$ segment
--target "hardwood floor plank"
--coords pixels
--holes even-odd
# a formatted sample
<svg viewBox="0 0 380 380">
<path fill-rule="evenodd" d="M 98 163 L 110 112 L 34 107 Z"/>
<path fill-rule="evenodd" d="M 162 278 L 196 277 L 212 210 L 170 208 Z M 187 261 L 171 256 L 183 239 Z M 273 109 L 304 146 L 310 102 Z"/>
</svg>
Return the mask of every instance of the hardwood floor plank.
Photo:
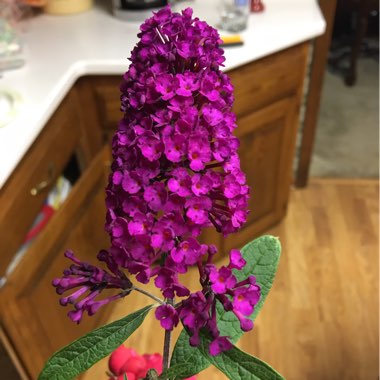
<svg viewBox="0 0 380 380">
<path fill-rule="evenodd" d="M 283 251 L 278 273 L 272 290 L 252 332 L 245 334 L 239 343 L 240 347 L 268 362 L 289 380 L 369 380 L 378 378 L 379 358 L 378 262 L 379 216 L 379 187 L 377 181 L 365 180 L 330 180 L 317 179 L 311 181 L 306 189 L 292 189 L 288 213 L 283 222 L 268 232 L 279 237 L 282 243 Z M 144 328 L 133 335 L 127 343 L 141 352 L 160 352 L 164 334 L 151 314 L 144 323 Z M 128 311 L 142 307 L 147 302 L 138 295 L 133 295 L 115 305 L 110 321 L 119 317 Z M 84 376 L 85 380 L 105 378 L 106 364 L 104 360 Z M 226 379 L 218 370 L 210 368 L 198 376 L 198 380 Z M 196 287 L 196 272 L 190 272 L 186 282 Z"/>
</svg>

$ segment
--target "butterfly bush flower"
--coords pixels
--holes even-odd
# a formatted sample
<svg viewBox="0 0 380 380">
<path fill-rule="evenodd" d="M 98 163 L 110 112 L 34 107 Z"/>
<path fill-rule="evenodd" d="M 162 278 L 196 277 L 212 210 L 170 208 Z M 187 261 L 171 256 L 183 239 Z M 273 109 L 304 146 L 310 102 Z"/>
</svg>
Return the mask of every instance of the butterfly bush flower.
<svg viewBox="0 0 380 380">
<path fill-rule="evenodd" d="M 105 227 L 110 237 L 111 247 L 102 257 L 112 271 L 112 276 L 88 266 L 87 272 L 78 261 L 78 270 L 64 273 L 64 277 L 54 283 L 59 293 L 77 286 L 79 290 L 68 298 L 70 303 L 86 292 L 91 292 L 83 302 L 76 303 L 72 320 L 79 320 L 85 310 L 91 315 L 102 301 L 93 301 L 104 287 L 117 287 L 122 290 L 116 297 L 123 295 L 130 287 L 122 270 L 126 270 L 140 282 L 148 283 L 151 279 L 166 299 L 181 298 L 175 305 L 163 304 L 156 309 L 156 316 L 164 329 L 171 330 L 181 321 L 190 333 L 190 344 L 198 345 L 201 329 L 207 329 L 212 337 L 210 352 L 213 356 L 231 347 L 228 337 L 220 336 L 216 320 L 216 308 L 217 302 L 237 316 L 244 332 L 254 327 L 249 317 L 260 297 L 260 289 L 253 276 L 240 283 L 234 275 L 247 264 L 237 249 L 231 251 L 229 265 L 218 268 L 212 262 L 216 252 L 215 246 L 200 243 L 199 236 L 204 228 L 214 228 L 225 236 L 238 230 L 246 222 L 249 191 L 237 152 L 239 141 L 233 134 L 237 119 L 231 110 L 233 101 L 233 88 L 227 75 L 220 70 L 225 59 L 220 45 L 221 41 L 216 30 L 193 16 L 190 8 L 175 14 L 167 7 L 152 15 L 140 28 L 139 41 L 131 54 L 129 69 L 124 75 L 121 87 L 121 109 L 125 113 L 112 140 L 113 157 L 112 170 L 106 192 L 107 213 Z M 187 272 L 191 265 L 199 268 L 201 289 L 194 293 L 181 284 L 179 275 Z"/>
</svg>

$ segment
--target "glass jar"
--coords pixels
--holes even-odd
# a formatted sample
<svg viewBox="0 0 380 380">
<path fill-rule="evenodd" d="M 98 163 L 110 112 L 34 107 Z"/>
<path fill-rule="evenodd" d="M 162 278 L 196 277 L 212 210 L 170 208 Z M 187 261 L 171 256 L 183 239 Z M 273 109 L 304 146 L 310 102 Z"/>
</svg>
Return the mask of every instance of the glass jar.
<svg viewBox="0 0 380 380">
<path fill-rule="evenodd" d="M 221 0 L 220 21 L 220 28 L 232 32 L 239 32 L 247 28 L 249 13 L 250 15 L 250 8 L 251 0 Z"/>
</svg>

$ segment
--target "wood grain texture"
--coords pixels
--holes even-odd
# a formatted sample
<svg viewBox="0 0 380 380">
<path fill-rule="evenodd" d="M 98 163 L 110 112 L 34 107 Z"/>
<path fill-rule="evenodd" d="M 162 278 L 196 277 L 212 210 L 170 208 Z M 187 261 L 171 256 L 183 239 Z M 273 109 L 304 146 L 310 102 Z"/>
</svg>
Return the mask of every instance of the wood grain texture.
<svg viewBox="0 0 380 380">
<path fill-rule="evenodd" d="M 234 95 L 236 100 L 233 109 L 238 117 L 242 117 L 269 105 L 281 99 L 296 95 L 298 97 L 297 101 L 300 102 L 303 89 L 303 82 L 305 74 L 307 57 L 309 47 L 309 43 L 305 42 L 273 54 L 235 69 L 227 72 L 234 87 Z"/>
<path fill-rule="evenodd" d="M 376 379 L 378 375 L 378 231 L 378 183 L 374 181 L 357 181 L 313 180 L 307 189 L 291 190 L 288 214 L 281 224 L 267 232 L 279 236 L 283 247 L 283 252 L 277 277 L 272 290 L 252 332 L 245 335 L 239 343 L 240 347 L 268 362 L 290 380 L 363 380 Z M 140 352 L 160 352 L 163 340 L 163 332 L 151 313 L 138 331 L 126 343 Z M 115 304 L 110 321 L 114 320 L 149 303 L 143 296 L 134 294 Z M 83 380 L 106 379 L 106 361 L 103 360 L 84 375 Z M 198 380 L 226 379 L 218 370 L 210 368 L 198 376 Z M 191 271 L 186 282 L 196 288 L 196 273 Z"/>
<path fill-rule="evenodd" d="M 286 212 L 289 190 L 292 179 L 292 160 L 294 153 L 295 138 L 298 124 L 296 120 L 298 114 L 295 96 L 278 101 L 258 111 L 252 113 L 238 120 L 238 126 L 236 134 L 240 141 L 239 155 L 243 172 L 246 173 L 247 183 L 252 191 L 248 207 L 251 211 L 246 224 L 238 233 L 226 239 L 221 239 L 220 247 L 223 253 L 227 255 L 231 248 L 241 247 L 268 228 L 277 223 L 283 218 Z"/>
<path fill-rule="evenodd" d="M 22 364 L 9 339 L 6 334 L 1 325 L 0 326 L 0 344 L 2 345 L 6 352 L 10 360 L 13 364 L 14 368 L 18 375 L 17 380 L 30 380 L 27 374 L 24 369 Z M 13 372 L 12 375 L 9 374 L 10 370 L 8 366 L 5 370 L 6 374 L 8 372 L 8 376 L 9 376 L 13 376 Z M 0 367 L 3 373 L 4 369 L 4 368 Z M 17 379 L 9 379 L 8 377 L 8 380 L 15 380 Z"/>
</svg>

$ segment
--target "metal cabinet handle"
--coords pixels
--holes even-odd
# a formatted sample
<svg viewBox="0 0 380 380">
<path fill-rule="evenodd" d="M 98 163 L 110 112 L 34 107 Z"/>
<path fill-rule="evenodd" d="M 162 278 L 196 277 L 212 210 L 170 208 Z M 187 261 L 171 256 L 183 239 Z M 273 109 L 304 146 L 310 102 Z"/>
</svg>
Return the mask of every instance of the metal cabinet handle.
<svg viewBox="0 0 380 380">
<path fill-rule="evenodd" d="M 42 181 L 30 190 L 30 194 L 33 196 L 37 196 L 39 194 L 45 189 L 50 186 L 53 182 L 55 177 L 55 171 L 56 173 L 55 167 L 53 163 L 50 163 L 48 169 L 48 177 L 44 180 Z"/>
</svg>

